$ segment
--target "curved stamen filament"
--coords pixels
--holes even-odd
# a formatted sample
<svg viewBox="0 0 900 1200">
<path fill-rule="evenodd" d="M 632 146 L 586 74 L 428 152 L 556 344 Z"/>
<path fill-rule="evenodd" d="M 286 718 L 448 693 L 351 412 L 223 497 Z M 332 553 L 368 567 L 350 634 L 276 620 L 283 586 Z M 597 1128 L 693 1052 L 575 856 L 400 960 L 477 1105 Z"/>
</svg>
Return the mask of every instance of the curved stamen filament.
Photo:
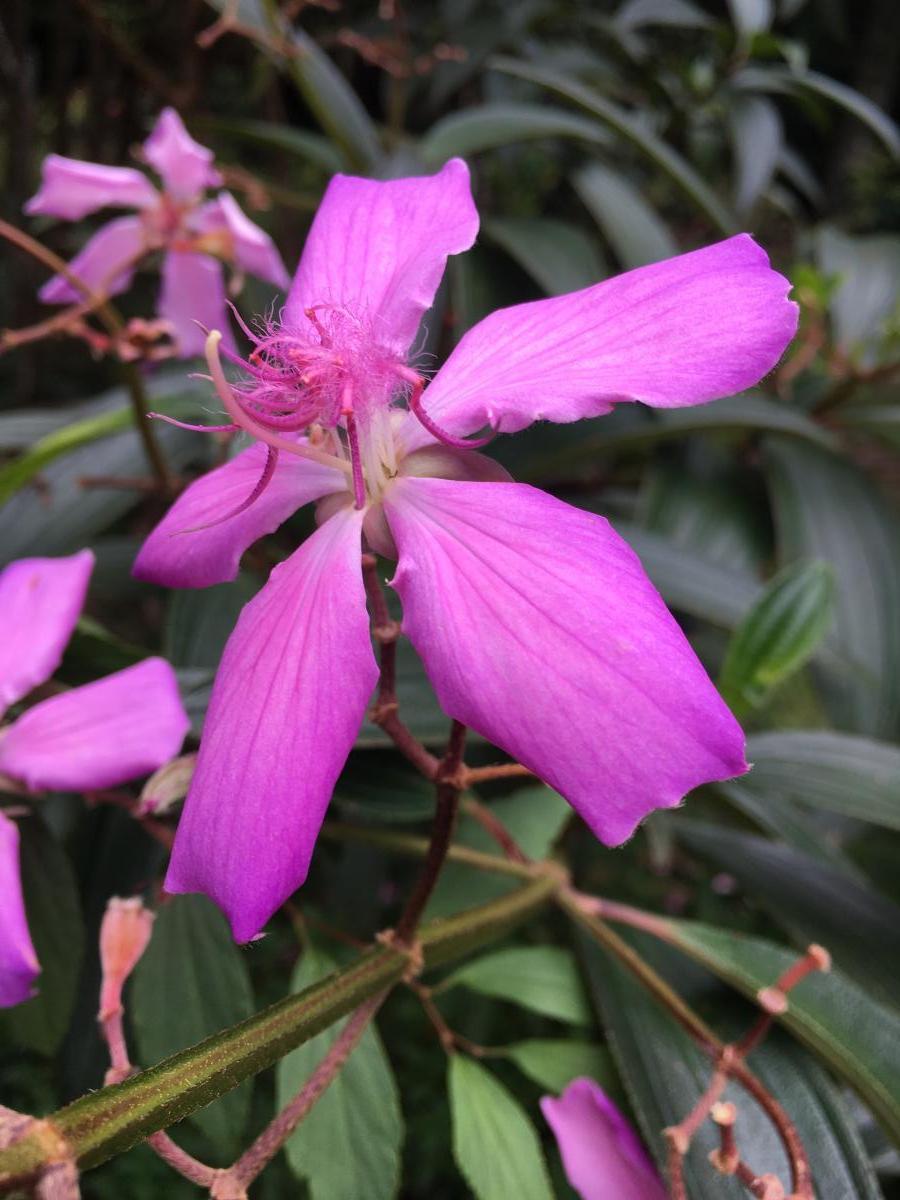
<svg viewBox="0 0 900 1200">
<path fill-rule="evenodd" d="M 350 464 L 329 454 L 318 450 L 304 443 L 289 440 L 267 429 L 252 418 L 240 403 L 224 374 L 219 355 L 218 346 L 222 336 L 220 331 L 214 329 L 206 340 L 205 353 L 211 376 L 218 395 L 227 413 L 239 427 L 273 448 L 338 469 L 348 477 L 352 477 L 352 469 Z"/>
<path fill-rule="evenodd" d="M 352 411 L 345 411 L 345 417 L 351 461 L 355 508 L 360 509 L 365 508 L 366 500 L 366 490 L 355 418 Z"/>
<path fill-rule="evenodd" d="M 200 525 L 175 531 L 174 536 L 201 531 L 214 527 L 232 519 L 247 510 L 263 493 L 273 477 L 278 459 L 278 450 L 268 446 L 266 461 L 261 475 L 250 494 L 237 506 L 223 515 L 213 520 Z"/>
<path fill-rule="evenodd" d="M 455 449 L 479 449 L 493 440 L 494 432 L 478 438 L 463 438 L 452 435 L 435 422 L 424 410 L 421 402 L 424 389 L 424 380 L 415 371 L 405 367 L 397 367 L 397 373 L 401 378 L 413 385 L 408 400 L 409 408 L 426 430 L 440 442 Z"/>
</svg>

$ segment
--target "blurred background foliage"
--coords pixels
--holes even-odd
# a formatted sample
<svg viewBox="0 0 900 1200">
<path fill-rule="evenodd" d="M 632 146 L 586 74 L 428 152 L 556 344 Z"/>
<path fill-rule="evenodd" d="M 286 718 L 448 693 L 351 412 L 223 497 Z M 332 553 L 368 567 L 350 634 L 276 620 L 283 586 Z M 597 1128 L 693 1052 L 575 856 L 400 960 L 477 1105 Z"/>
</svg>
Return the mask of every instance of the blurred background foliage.
<svg viewBox="0 0 900 1200">
<path fill-rule="evenodd" d="M 609 516 L 634 546 L 750 734 L 751 775 L 693 796 L 682 810 L 656 814 L 623 851 L 604 851 L 546 788 L 499 788 L 484 795 L 532 854 L 563 850 L 583 887 L 675 917 L 677 950 L 640 940 L 640 949 L 723 1033 L 747 1023 L 745 1000 L 811 939 L 832 950 L 835 973 L 809 982 L 755 1064 L 802 1129 L 822 1200 L 900 1195 L 900 703 L 900 305 L 899 43 L 894 0 L 484 0 L 220 4 L 226 26 L 204 1 L 6 0 L 0 20 L 4 218 L 18 225 L 46 152 L 122 164 L 164 104 L 176 105 L 196 138 L 214 147 L 228 184 L 294 265 L 325 183 L 336 169 L 386 177 L 432 170 L 457 153 L 471 163 L 483 230 L 475 250 L 452 263 L 428 326 L 427 351 L 437 357 L 493 307 L 569 290 L 747 228 L 791 277 L 803 311 L 800 334 L 779 369 L 754 392 L 696 409 L 654 413 L 629 404 L 595 423 L 536 428 L 492 447 L 514 475 Z M 660 1128 L 686 1115 L 709 1070 L 683 1033 L 603 954 L 552 917 L 449 974 L 437 998 L 448 1023 L 490 1053 L 447 1063 L 414 995 L 396 994 L 345 1073 L 253 1194 L 327 1199 L 570 1195 L 536 1106 L 537 1096 L 589 1072 L 628 1104 L 657 1156 Z M 134 551 L 166 503 L 151 489 L 116 362 L 92 356 L 82 341 L 57 338 L 0 357 L 0 551 L 3 560 L 93 547 L 99 557 L 88 610 L 59 675 L 74 684 L 161 650 L 178 666 L 198 732 L 214 669 L 239 608 L 307 529 L 307 513 L 252 550 L 236 585 L 170 595 L 130 579 Z M 105 1065 L 95 1030 L 97 924 L 110 894 L 158 893 L 163 852 L 125 813 L 57 795 L 36 801 L 22 828 L 30 920 L 45 973 L 40 997 L 2 1017 L 2 1102 L 40 1113 L 100 1083 Z M 146 1065 L 310 981 L 391 920 L 414 868 L 369 845 L 323 838 L 310 882 L 265 940 L 238 952 L 207 902 L 187 897 L 165 905 L 130 995 L 137 1059 Z M 432 794 L 368 725 L 335 795 L 333 816 L 356 825 L 425 830 Z M 319 1039 L 177 1130 L 185 1145 L 223 1162 L 263 1124 L 323 1051 Z M 141 1148 L 85 1177 L 86 1197 L 190 1196 L 193 1191 Z M 23 327 L 46 315 L 34 296 L 44 269 L 7 247 L 0 279 L 0 326 Z M 213 410 L 207 387 L 177 361 L 146 369 L 153 404 L 191 415 Z M 447 729 L 411 653 L 402 658 L 401 710 L 422 737 L 439 740 Z M 509 883 L 451 864 L 431 905 L 443 915 L 496 894 Z M 208 464 L 208 440 L 167 426 L 158 433 L 172 468 L 188 480 Z M 691 1200 L 727 1200 L 744 1192 L 706 1169 L 702 1137 L 689 1159 Z M 778 1171 L 782 1154 L 765 1122 L 748 1112 L 741 1130 L 746 1159 Z M 36 219 L 27 228 L 60 254 L 71 256 L 91 227 Z M 155 278 L 148 270 L 121 303 L 127 316 L 152 312 Z M 278 297 L 251 280 L 238 301 L 244 314 L 260 313 Z M 464 818 L 458 838 L 480 846 L 486 835 Z M 485 1180 L 488 1156 L 507 1172 Z"/>
</svg>

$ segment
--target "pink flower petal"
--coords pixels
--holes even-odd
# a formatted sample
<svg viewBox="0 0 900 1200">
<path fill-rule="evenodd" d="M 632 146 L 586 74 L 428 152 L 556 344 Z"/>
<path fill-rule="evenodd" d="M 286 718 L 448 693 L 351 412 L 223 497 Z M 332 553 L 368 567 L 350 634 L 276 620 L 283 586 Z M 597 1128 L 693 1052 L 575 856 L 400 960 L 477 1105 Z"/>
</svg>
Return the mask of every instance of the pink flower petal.
<svg viewBox="0 0 900 1200">
<path fill-rule="evenodd" d="M 449 256 L 471 247 L 478 232 L 478 217 L 471 195 L 468 169 L 461 159 L 452 159 L 436 175 L 381 182 L 340 175 L 333 177 L 313 222 L 285 309 L 285 324 L 305 325 L 305 308 L 329 304 L 346 310 L 367 325 L 386 350 L 405 356 L 426 310 L 430 307 Z"/>
<path fill-rule="evenodd" d="M 0 713 L 52 675 L 57 667 L 83 607 L 95 557 L 89 549 L 65 558 L 33 558 L 14 561 L 0 573 L 0 628 L 4 632 L 0 642 Z"/>
<path fill-rule="evenodd" d="M 177 834 L 165 887 L 172 892 L 205 892 L 226 912 L 238 942 L 253 938 L 272 914 L 305 879 L 316 838 L 336 781 L 357 735 L 377 676 L 360 567 L 362 512 L 347 507 L 325 522 L 290 559 L 275 568 L 265 589 L 246 606 L 223 654 L 208 713 L 196 771 Z"/>
<path fill-rule="evenodd" d="M 23 206 L 26 213 L 56 216 L 68 220 L 77 220 L 102 207 L 142 208 L 154 205 L 159 199 L 159 194 L 149 179 L 141 172 L 132 168 L 112 167 L 50 154 L 43 160 L 41 189 Z"/>
<path fill-rule="evenodd" d="M 121 217 L 106 223 L 89 240 L 69 265 L 72 272 L 94 290 L 112 296 L 120 293 L 128 288 L 133 278 L 136 259 L 147 249 L 143 223 L 139 217 Z M 83 301 L 86 296 L 60 275 L 55 275 L 42 286 L 38 294 L 43 302 L 53 304 L 68 304 Z"/>
<path fill-rule="evenodd" d="M 251 495 L 262 474 L 266 462 L 267 448 L 258 442 L 226 464 L 211 471 L 192 483 L 179 497 L 146 540 L 139 553 L 132 572 L 136 578 L 171 587 L 204 587 L 236 578 L 242 553 L 255 541 L 274 530 L 301 506 L 347 487 L 342 472 L 289 454 L 281 454 L 267 488 L 244 512 L 206 528 L 197 528 L 215 521 L 236 508 Z"/>
<path fill-rule="evenodd" d="M 546 1097 L 541 1100 L 541 1109 L 557 1140 L 568 1181 L 583 1200 L 667 1200 L 668 1193 L 654 1165 L 631 1125 L 598 1085 L 588 1078 L 579 1078 L 572 1081 L 559 1098 Z"/>
<path fill-rule="evenodd" d="M 113 787 L 151 772 L 178 753 L 190 723 L 180 699 L 176 677 L 170 665 L 160 658 L 151 658 L 95 682 L 52 697 L 28 710 L 6 730 L 0 744 L 0 771 L 36 790 L 81 791 Z"/>
<path fill-rule="evenodd" d="M 474 483 L 422 478 L 398 478 L 385 494 L 385 511 L 399 551 L 399 567 L 393 584 L 403 598 L 404 628 L 422 658 L 443 709 L 518 759 L 567 798 L 602 842 L 615 846 L 629 837 L 640 820 L 652 810 L 677 805 L 690 790 L 704 782 L 732 777 L 746 770 L 743 733 L 718 694 L 633 553 L 601 517 L 578 510 L 534 488 L 514 483 Z"/>
<path fill-rule="evenodd" d="M 32 994 L 34 981 L 40 969 L 28 929 L 22 893 L 19 858 L 19 834 L 15 823 L 0 811 L 0 1007 L 8 1007 L 26 1001 Z"/>
<path fill-rule="evenodd" d="M 634 270 L 575 293 L 499 310 L 485 318 L 464 336 L 423 395 L 424 411 L 452 434 L 467 435 L 488 424 L 503 432 L 516 432 L 539 418 L 563 423 L 607 413 L 616 401 L 639 401 L 652 406 L 673 407 L 698 404 L 736 393 L 756 383 L 776 365 L 796 330 L 798 308 L 786 298 L 791 283 L 769 267 L 766 253 L 745 233 L 706 248 Z"/>
<path fill-rule="evenodd" d="M 267 281 L 285 290 L 290 286 L 290 279 L 280 254 L 269 235 L 247 217 L 230 193 L 222 192 L 216 198 L 205 205 L 198 215 L 196 231 L 201 232 L 226 229 L 233 241 L 236 264 L 240 269 Z"/>
<path fill-rule="evenodd" d="M 233 345 L 226 305 L 226 297 L 221 264 L 215 259 L 203 254 L 170 250 L 164 255 L 162 271 L 163 282 L 158 307 L 159 316 L 171 323 L 174 337 L 180 354 L 185 358 L 203 355 L 207 335 L 201 326 L 208 330 L 217 329 L 223 333 L 223 342 L 228 348 Z"/>
<path fill-rule="evenodd" d="M 189 134 L 177 112 L 170 107 L 163 110 L 143 148 L 147 160 L 162 178 L 167 192 L 174 197 L 183 200 L 192 199 L 208 187 L 221 184 L 221 177 L 212 165 L 214 156 L 212 151 L 196 142 Z"/>
</svg>

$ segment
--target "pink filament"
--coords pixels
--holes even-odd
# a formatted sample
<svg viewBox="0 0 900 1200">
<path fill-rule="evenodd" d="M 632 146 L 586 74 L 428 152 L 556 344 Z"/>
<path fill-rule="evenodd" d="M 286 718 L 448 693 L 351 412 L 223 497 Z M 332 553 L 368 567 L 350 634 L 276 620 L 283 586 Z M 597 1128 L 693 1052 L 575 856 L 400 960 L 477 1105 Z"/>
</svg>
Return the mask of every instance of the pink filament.
<svg viewBox="0 0 900 1200">
<path fill-rule="evenodd" d="M 426 430 L 440 442 L 452 448 L 461 449 L 476 449 L 487 445 L 495 436 L 493 431 L 479 438 L 461 438 L 450 434 L 434 421 L 423 409 L 421 400 L 424 389 L 424 381 L 417 373 L 408 368 L 400 367 L 396 370 L 400 377 L 413 385 L 408 400 L 409 408 Z"/>
<path fill-rule="evenodd" d="M 219 425 L 202 425 L 187 423 L 158 412 L 147 412 L 148 418 L 160 420 L 176 427 L 191 431 L 208 433 L 221 432 L 235 432 L 239 427 L 235 424 Z"/>
<path fill-rule="evenodd" d="M 248 509 L 263 493 L 273 477 L 278 459 L 278 450 L 267 445 L 267 457 L 260 478 L 247 498 L 234 508 L 223 515 L 207 523 L 177 531 L 176 535 L 197 532 L 211 528 L 223 523 L 239 515 Z"/>
</svg>

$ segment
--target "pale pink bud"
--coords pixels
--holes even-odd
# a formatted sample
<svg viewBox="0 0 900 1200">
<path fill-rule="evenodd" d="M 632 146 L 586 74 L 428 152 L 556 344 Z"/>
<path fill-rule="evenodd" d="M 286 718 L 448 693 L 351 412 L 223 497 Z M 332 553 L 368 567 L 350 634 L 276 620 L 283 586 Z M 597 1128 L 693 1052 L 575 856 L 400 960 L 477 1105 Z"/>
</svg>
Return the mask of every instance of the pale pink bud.
<svg viewBox="0 0 900 1200">
<path fill-rule="evenodd" d="M 121 995 L 124 984 L 144 952 L 150 940 L 155 913 L 144 907 L 140 897 L 126 899 L 114 897 L 109 900 L 101 926 L 99 943 L 102 973 L 100 1005 L 100 1019 L 121 1011 Z"/>
</svg>

